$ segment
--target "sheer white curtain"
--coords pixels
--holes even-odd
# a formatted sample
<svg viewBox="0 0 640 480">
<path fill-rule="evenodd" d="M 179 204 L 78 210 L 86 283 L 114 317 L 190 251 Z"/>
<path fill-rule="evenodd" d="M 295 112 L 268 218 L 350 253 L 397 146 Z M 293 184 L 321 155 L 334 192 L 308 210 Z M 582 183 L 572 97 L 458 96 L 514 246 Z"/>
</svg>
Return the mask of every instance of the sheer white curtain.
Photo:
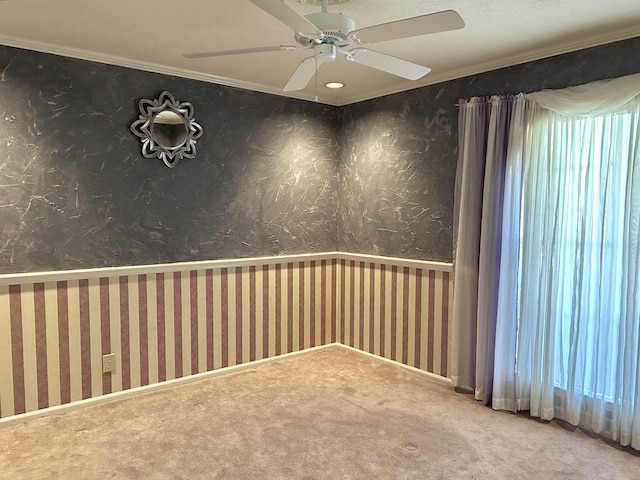
<svg viewBox="0 0 640 480">
<path fill-rule="evenodd" d="M 493 356 L 492 406 L 497 409 L 526 410 L 544 419 L 559 418 L 640 449 L 640 258 L 638 250 L 640 237 L 640 74 L 558 91 L 546 91 L 515 98 L 510 118 L 503 190 L 501 223 L 493 229 L 500 246 L 495 317 L 490 318 L 495 330 L 495 348 L 480 355 Z M 469 319 L 460 318 L 454 305 L 454 331 L 463 331 Z M 478 391 L 477 379 L 488 376 L 488 372 L 476 372 L 487 366 L 476 361 L 473 386 Z M 457 266 L 459 243 L 456 250 L 456 295 L 468 293 L 457 288 L 461 273 Z M 482 213 L 492 211 L 487 202 L 496 201 L 489 196 L 482 199 Z M 493 280 L 478 270 L 477 285 Z M 459 364 L 465 372 L 458 372 L 459 378 L 470 377 L 463 362 Z M 477 336 L 475 345 L 479 351 L 484 339 Z M 454 362 L 463 357 L 454 347 Z M 472 320 L 477 331 L 477 314 Z M 480 264 L 483 252 L 478 246 Z"/>
</svg>

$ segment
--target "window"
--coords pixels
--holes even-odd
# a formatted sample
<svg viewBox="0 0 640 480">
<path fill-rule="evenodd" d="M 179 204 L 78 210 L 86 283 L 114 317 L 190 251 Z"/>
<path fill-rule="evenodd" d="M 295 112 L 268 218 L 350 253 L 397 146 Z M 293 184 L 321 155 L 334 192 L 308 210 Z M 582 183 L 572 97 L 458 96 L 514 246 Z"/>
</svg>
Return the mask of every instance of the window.
<svg viewBox="0 0 640 480">
<path fill-rule="evenodd" d="M 585 117 L 565 116 L 546 111 L 528 129 L 528 158 L 523 179 L 520 254 L 521 277 L 518 287 L 518 339 L 516 359 L 521 388 L 531 396 L 531 408 L 548 417 L 562 417 L 576 424 L 589 408 L 611 409 L 606 403 L 620 405 L 629 394 L 627 386 L 630 367 L 634 373 L 638 365 L 626 365 L 631 351 L 638 346 L 639 301 L 640 267 L 636 254 L 640 216 L 640 178 L 638 170 L 638 113 L 629 111 Z M 601 401 L 595 407 L 592 400 Z"/>
</svg>

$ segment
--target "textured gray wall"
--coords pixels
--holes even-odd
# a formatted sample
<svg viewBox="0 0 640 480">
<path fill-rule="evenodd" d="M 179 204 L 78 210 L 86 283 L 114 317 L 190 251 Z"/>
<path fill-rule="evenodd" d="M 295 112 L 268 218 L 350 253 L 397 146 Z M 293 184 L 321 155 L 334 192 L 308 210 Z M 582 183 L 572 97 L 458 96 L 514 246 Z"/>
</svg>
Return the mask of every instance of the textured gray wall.
<svg viewBox="0 0 640 480">
<path fill-rule="evenodd" d="M 459 98 L 561 87 L 640 71 L 640 38 L 612 44 L 431 86 L 341 108 L 337 108 L 204 83 L 0 46 L 0 273 L 7 273 L 317 252 L 335 250 L 437 261 L 451 261 L 453 193 L 457 155 L 457 102 Z M 130 123 L 138 117 L 137 100 L 157 96 L 163 89 L 194 105 L 196 119 L 204 128 L 196 160 L 182 160 L 174 170 L 140 155 L 140 140 L 128 131 Z"/>
<path fill-rule="evenodd" d="M 640 72 L 640 37 L 631 40 L 589 49 L 426 87 L 344 107 L 341 113 L 341 164 L 339 170 L 338 250 L 378 255 L 449 262 L 452 258 L 452 231 L 453 197 L 458 149 L 456 104 L 458 100 L 478 96 L 536 91 L 545 88 L 558 88 Z"/>
<path fill-rule="evenodd" d="M 0 273 L 8 273 L 260 256 L 336 250 L 337 109 L 326 106 L 183 79 L 0 46 Z M 205 130 L 197 145 L 197 159 L 182 161 L 172 170 L 159 160 L 142 158 L 139 140 L 128 129 L 139 114 L 137 103 L 140 98 L 155 98 L 163 89 L 172 92 L 178 100 L 194 104 L 195 119 Z"/>
</svg>

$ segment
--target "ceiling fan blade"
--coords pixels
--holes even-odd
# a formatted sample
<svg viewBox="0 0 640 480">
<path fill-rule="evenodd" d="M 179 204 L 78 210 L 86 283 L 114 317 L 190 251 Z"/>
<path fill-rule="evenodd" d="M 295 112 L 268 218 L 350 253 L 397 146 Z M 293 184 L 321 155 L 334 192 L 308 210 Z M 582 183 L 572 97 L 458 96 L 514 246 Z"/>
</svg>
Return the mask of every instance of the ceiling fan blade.
<svg viewBox="0 0 640 480">
<path fill-rule="evenodd" d="M 465 24 L 459 14 L 452 10 L 448 10 L 439 12 L 405 19 L 363 28 L 349 33 L 349 37 L 361 43 L 373 43 L 435 33 L 463 28 Z"/>
<path fill-rule="evenodd" d="M 295 91 L 304 89 L 316 73 L 316 58 L 312 56 L 303 60 L 296 69 L 283 89 L 285 91 Z"/>
<path fill-rule="evenodd" d="M 323 34 L 316 26 L 304 17 L 287 5 L 281 0 L 250 0 L 250 2 L 291 28 L 296 32 L 305 37 L 312 38 L 322 38 Z"/>
<path fill-rule="evenodd" d="M 431 69 L 427 67 L 392 56 L 378 52 L 363 48 L 356 48 L 347 52 L 347 59 L 366 66 L 411 80 L 416 80 L 429 73 Z"/>
<path fill-rule="evenodd" d="M 278 46 L 270 46 L 240 49 L 204 52 L 184 54 L 183 57 L 191 59 L 225 56 L 232 55 L 267 52 L 282 51 L 292 51 L 298 48 L 295 46 L 282 45 Z"/>
</svg>

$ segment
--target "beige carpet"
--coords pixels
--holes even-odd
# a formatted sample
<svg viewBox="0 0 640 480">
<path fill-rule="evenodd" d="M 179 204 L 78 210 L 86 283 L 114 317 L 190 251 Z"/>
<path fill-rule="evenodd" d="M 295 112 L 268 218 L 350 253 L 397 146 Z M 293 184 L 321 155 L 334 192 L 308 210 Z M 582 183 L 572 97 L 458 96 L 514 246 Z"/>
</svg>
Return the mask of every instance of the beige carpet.
<svg viewBox="0 0 640 480">
<path fill-rule="evenodd" d="M 455 393 L 450 388 L 390 364 L 338 347 L 333 348 L 186 385 L 0 429 L 0 478 L 5 479 L 372 479 L 521 479 L 525 478 L 556 479 L 640 479 L 640 458 L 578 431 L 567 431 L 554 423 L 548 424 L 482 407 L 468 395 Z"/>
</svg>

